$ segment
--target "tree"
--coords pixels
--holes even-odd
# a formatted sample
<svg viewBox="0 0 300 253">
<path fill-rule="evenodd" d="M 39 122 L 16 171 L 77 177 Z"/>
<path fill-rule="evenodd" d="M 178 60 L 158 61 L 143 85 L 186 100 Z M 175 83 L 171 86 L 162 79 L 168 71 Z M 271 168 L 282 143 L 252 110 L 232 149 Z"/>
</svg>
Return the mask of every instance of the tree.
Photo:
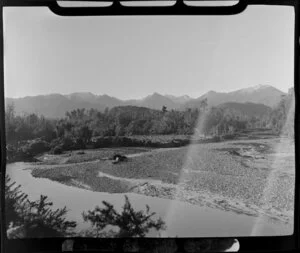
<svg viewBox="0 0 300 253">
<path fill-rule="evenodd" d="M 146 207 L 146 212 L 142 211 L 135 211 L 131 205 L 127 196 L 125 194 L 125 203 L 122 212 L 118 213 L 111 204 L 105 201 L 101 201 L 105 207 L 101 208 L 97 206 L 91 211 L 89 210 L 86 214 L 85 211 L 82 215 L 85 222 L 90 222 L 93 228 L 95 228 L 96 235 L 94 236 L 98 237 L 102 235 L 103 229 L 110 225 L 118 227 L 119 231 L 114 234 L 115 237 L 144 237 L 148 233 L 150 229 L 156 229 L 157 231 L 165 229 L 165 224 L 161 218 L 154 220 L 153 217 L 155 214 L 154 212 L 150 213 L 150 209 L 148 205 Z"/>
<path fill-rule="evenodd" d="M 294 90 L 290 88 L 288 95 L 284 95 L 282 96 L 280 101 L 276 107 L 272 110 L 269 120 L 269 124 L 271 127 L 276 133 L 286 135 L 292 137 L 294 136 L 294 125 L 295 103 L 295 97 Z"/>
<path fill-rule="evenodd" d="M 282 130 L 286 121 L 288 111 L 286 107 L 286 103 L 289 98 L 289 96 L 282 96 L 282 97 L 279 103 L 272 111 L 270 117 L 270 123 L 274 131 L 279 134 Z"/>
<path fill-rule="evenodd" d="M 208 105 L 208 99 L 206 98 L 202 100 L 201 99 L 200 106 L 200 110 L 205 112 Z"/>
<path fill-rule="evenodd" d="M 6 176 L 5 191 L 5 211 L 8 236 L 9 238 L 40 237 L 58 237 L 71 235 L 73 234 L 73 230 L 76 226 L 76 222 L 66 220 L 67 209 L 65 207 L 61 209 L 52 210 L 51 207 L 53 203 L 48 201 L 46 196 L 41 195 L 39 200 L 35 201 L 30 201 L 27 195 L 20 190 L 21 185 L 17 186 L 15 182 L 11 182 L 10 176 Z"/>
<path fill-rule="evenodd" d="M 16 131 L 15 116 L 15 107 L 13 103 L 12 104 L 8 104 L 5 113 L 5 121 L 6 135 L 6 139 L 8 143 L 13 141 L 14 140 L 15 140 Z"/>
<path fill-rule="evenodd" d="M 82 126 L 78 129 L 77 136 L 80 137 L 78 138 L 82 140 L 85 145 L 89 142 L 92 136 L 92 130 L 88 127 L 90 126 L 84 125 L 86 126 Z"/>
<path fill-rule="evenodd" d="M 224 116 L 224 113 L 222 109 L 220 108 L 212 107 L 209 112 L 204 119 L 203 125 L 201 130 L 203 134 L 208 135 L 212 134 L 213 135 L 219 135 L 219 126 Z"/>
<path fill-rule="evenodd" d="M 167 107 L 165 106 L 162 107 L 162 112 L 165 113 L 167 112 Z"/>
<path fill-rule="evenodd" d="M 20 185 L 16 186 L 16 183 L 11 181 L 10 177 L 6 174 L 5 183 L 5 207 L 6 223 L 9 224 L 12 222 L 18 223 L 20 220 L 19 213 L 19 209 L 24 203 L 27 198 L 26 194 L 21 192 L 20 188 L 21 186 Z"/>
</svg>

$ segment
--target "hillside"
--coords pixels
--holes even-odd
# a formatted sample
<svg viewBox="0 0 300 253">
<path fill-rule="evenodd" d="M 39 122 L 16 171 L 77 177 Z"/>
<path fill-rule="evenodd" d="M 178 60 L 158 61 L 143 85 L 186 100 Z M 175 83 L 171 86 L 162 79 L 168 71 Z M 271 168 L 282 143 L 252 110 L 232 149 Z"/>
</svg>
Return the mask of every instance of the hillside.
<svg viewBox="0 0 300 253">
<path fill-rule="evenodd" d="M 167 97 L 157 93 L 153 93 L 153 94 L 137 102 L 137 105 L 153 109 L 159 109 L 159 110 L 164 106 L 171 109 L 177 109 L 179 106 L 179 104 L 178 104 L 171 99 Z"/>
<path fill-rule="evenodd" d="M 248 102 L 252 103 L 263 104 L 270 107 L 273 107 L 277 105 L 281 99 L 282 95 L 287 94 L 271 86 L 265 85 L 260 85 L 251 87 L 230 92 L 226 93 L 213 91 L 210 91 L 198 98 L 188 102 L 183 106 L 186 108 L 191 107 L 189 108 L 199 107 L 200 103 L 203 99 L 207 98 L 208 102 L 208 106 L 217 106 L 224 103 L 231 102 L 244 103 Z"/>
<path fill-rule="evenodd" d="M 13 103 L 17 114 L 30 113 L 35 113 L 39 115 L 43 115 L 50 118 L 57 118 L 64 117 L 66 112 L 69 111 L 74 110 L 78 108 L 84 108 L 89 109 L 94 108 L 100 110 L 104 110 L 106 106 L 101 103 L 92 103 L 87 100 L 83 100 L 75 98 L 69 98 L 63 95 L 57 94 L 52 94 L 48 95 L 44 95 L 14 99 L 8 98 L 5 100 L 6 104 L 10 104 Z"/>
<path fill-rule="evenodd" d="M 241 114 L 245 116 L 251 117 L 255 116 L 259 117 L 265 115 L 266 115 L 271 112 L 272 108 L 262 104 L 248 103 L 242 103 L 232 102 L 229 102 L 221 104 L 218 107 L 229 110 L 238 114 Z"/>
</svg>

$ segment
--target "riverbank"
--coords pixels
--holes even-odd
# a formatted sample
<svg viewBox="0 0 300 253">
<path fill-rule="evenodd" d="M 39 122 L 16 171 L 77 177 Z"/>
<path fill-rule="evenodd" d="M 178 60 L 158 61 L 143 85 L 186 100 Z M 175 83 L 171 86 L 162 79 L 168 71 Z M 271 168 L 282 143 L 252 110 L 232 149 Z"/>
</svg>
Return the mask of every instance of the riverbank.
<svg viewBox="0 0 300 253">
<path fill-rule="evenodd" d="M 172 200 L 177 200 L 199 206 L 207 206 L 218 209 L 254 217 L 264 215 L 272 222 L 280 221 L 292 225 L 293 215 L 294 187 L 294 175 L 293 144 L 287 139 L 274 139 L 228 141 L 218 143 L 196 144 L 179 148 L 145 150 L 141 152 L 128 153 L 129 158 L 127 162 L 115 164 L 108 160 L 95 160 L 87 162 L 58 164 L 54 165 L 41 164 L 32 168 L 32 176 L 42 178 L 47 178 L 65 184 L 99 192 L 118 193 L 132 193 Z M 101 149 L 96 157 L 100 157 Z M 116 152 L 113 148 L 109 152 Z M 104 154 L 108 150 L 103 150 Z"/>
<path fill-rule="evenodd" d="M 253 235 L 258 236 L 262 236 L 287 235 L 293 232 L 291 226 L 280 222 L 270 223 L 263 219 L 259 219 L 255 217 L 242 214 L 238 215 L 234 213 L 203 206 L 203 207 L 184 202 L 153 197 L 132 193 L 127 194 L 134 210 L 145 210 L 145 206 L 148 205 L 152 211 L 156 212 L 156 217 L 161 217 L 166 223 L 167 229 L 161 233 L 150 232 L 147 236 L 152 237 L 160 236 L 165 237 L 224 237 L 247 236 Z M 48 196 L 49 200 L 53 201 L 53 209 L 67 207 L 68 210 L 67 219 L 77 221 L 76 231 L 79 233 L 84 230 L 89 228 L 89 224 L 83 222 L 81 212 L 93 209 L 97 205 L 102 206 L 101 202 L 104 200 L 110 202 L 119 212 L 124 204 L 124 194 L 112 194 L 105 192 L 100 192 L 92 191 L 77 187 L 69 186 L 44 178 L 36 178 L 31 175 L 30 167 L 34 166 L 33 164 L 21 163 L 7 165 L 7 173 L 17 184 L 21 184 L 21 191 L 29 195 L 29 199 L 34 200 L 38 199 L 41 194 Z M 259 231 L 255 229 L 257 223 L 262 227 Z M 254 229 L 257 232 L 253 234 Z"/>
<path fill-rule="evenodd" d="M 62 159 L 62 164 L 66 160 L 73 164 L 79 161 L 67 159 L 68 156 L 72 156 L 73 153 L 79 154 L 80 153 L 84 154 L 86 150 L 90 154 L 89 150 L 96 150 L 100 148 L 104 150 L 118 149 L 119 148 L 124 150 L 129 149 L 129 153 L 136 149 L 149 149 L 183 147 L 192 144 L 216 143 L 231 140 L 269 139 L 277 136 L 271 129 L 248 129 L 232 134 L 225 134 L 218 136 L 177 135 L 173 134 L 157 135 L 141 135 L 119 136 L 98 136 L 92 137 L 86 144 L 75 138 L 58 138 L 48 142 L 39 138 L 26 141 L 21 141 L 17 143 L 7 145 L 7 160 L 9 163 L 18 162 L 38 162 L 40 159 L 43 162 L 47 162 L 45 159 L 53 160 L 53 164 L 57 163 L 54 158 L 60 158 L 64 157 L 66 159 Z M 81 155 L 79 160 L 84 161 L 89 161 L 98 159 L 90 156 L 83 160 Z"/>
</svg>

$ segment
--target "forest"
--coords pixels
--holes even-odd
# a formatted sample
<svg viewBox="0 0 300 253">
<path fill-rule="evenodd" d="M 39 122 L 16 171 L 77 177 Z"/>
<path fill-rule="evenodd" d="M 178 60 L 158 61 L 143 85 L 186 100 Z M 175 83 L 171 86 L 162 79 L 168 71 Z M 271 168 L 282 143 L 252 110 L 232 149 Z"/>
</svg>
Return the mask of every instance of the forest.
<svg viewBox="0 0 300 253">
<path fill-rule="evenodd" d="M 39 153 L 48 151 L 57 154 L 67 150 L 108 147 L 112 145 L 119 146 L 151 146 L 159 147 L 159 143 L 150 140 L 152 136 L 172 136 L 169 141 L 174 143 L 174 136 L 186 136 L 179 145 L 186 145 L 188 139 L 192 136 L 204 138 L 217 138 L 221 140 L 226 137 L 234 138 L 235 134 L 250 129 L 270 129 L 275 134 L 293 137 L 294 105 L 294 92 L 282 97 L 278 105 L 260 114 L 249 114 L 231 107 L 221 106 L 208 108 L 206 99 L 201 102 L 199 108 L 188 108 L 184 110 L 169 110 L 164 106 L 159 110 L 133 106 L 120 106 L 100 111 L 93 109 L 87 110 L 83 108 L 67 112 L 64 118 L 58 119 L 48 119 L 42 115 L 30 114 L 16 115 L 14 105 L 12 104 L 7 105 L 5 115 L 7 152 L 8 161 L 30 158 Z M 148 142 L 142 141 L 138 136 L 148 136 Z"/>
</svg>

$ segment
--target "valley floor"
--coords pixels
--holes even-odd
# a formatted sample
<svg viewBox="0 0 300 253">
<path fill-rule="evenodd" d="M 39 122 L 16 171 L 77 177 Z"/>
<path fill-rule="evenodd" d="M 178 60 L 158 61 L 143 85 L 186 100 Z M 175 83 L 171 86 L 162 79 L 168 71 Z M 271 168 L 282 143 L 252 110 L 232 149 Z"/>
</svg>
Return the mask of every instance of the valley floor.
<svg viewBox="0 0 300 253">
<path fill-rule="evenodd" d="M 255 217 L 265 216 L 271 222 L 282 222 L 293 226 L 294 193 L 295 179 L 294 144 L 290 139 L 274 138 L 250 140 L 237 140 L 214 143 L 198 144 L 177 148 L 154 149 L 146 148 L 112 148 L 93 150 L 75 151 L 60 155 L 44 155 L 38 158 L 41 162 L 31 166 L 33 177 L 47 178 L 64 184 L 99 192 L 118 193 L 134 193 L 166 199 L 174 199 L 200 206 L 206 206 Z M 116 152 L 127 156 L 129 160 L 115 164 L 109 158 Z"/>
</svg>

